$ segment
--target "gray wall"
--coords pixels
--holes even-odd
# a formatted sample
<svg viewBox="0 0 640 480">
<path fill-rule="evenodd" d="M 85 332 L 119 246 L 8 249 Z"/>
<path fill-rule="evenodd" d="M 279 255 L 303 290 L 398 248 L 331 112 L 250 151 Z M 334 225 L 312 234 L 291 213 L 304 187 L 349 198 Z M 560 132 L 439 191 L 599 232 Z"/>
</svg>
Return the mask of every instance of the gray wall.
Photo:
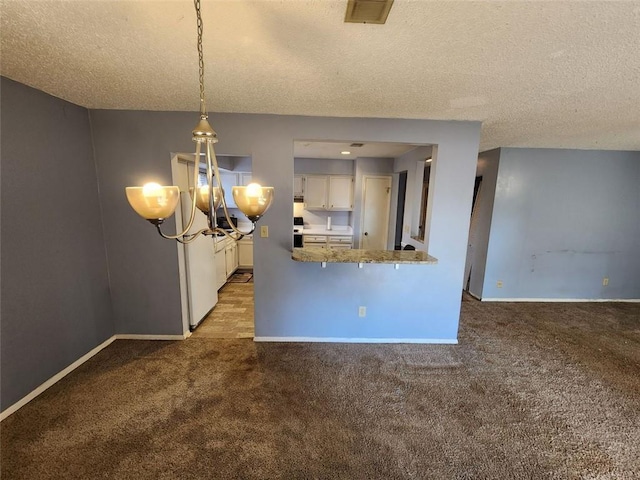
<svg viewBox="0 0 640 480">
<path fill-rule="evenodd" d="M 295 158 L 294 165 L 294 174 L 312 174 L 335 175 L 354 175 L 354 161 L 350 159 L 328 159 L 306 158 Z"/>
<path fill-rule="evenodd" d="M 270 238 L 254 237 L 255 311 L 256 335 L 272 337 L 309 337 L 426 338 L 454 340 L 457 336 L 461 292 L 480 127 L 480 123 L 402 120 L 332 118 L 230 114 L 215 114 L 209 118 L 220 139 L 216 152 L 228 155 L 248 155 L 252 157 L 253 174 L 276 189 L 274 204 L 260 224 L 269 226 Z M 291 260 L 292 181 L 294 172 L 293 140 L 310 138 L 318 140 L 398 142 L 420 144 L 439 144 L 437 183 L 442 186 L 434 191 L 430 252 L 441 261 L 435 266 L 403 266 L 397 271 L 390 265 L 367 265 L 361 270 L 350 264 L 331 264 L 324 270 L 317 264 L 298 263 Z M 169 153 L 191 151 L 190 133 L 198 118 L 195 113 L 110 111 L 91 111 L 104 212 L 105 235 L 110 262 L 114 310 L 118 332 L 166 334 L 177 334 L 183 329 L 180 314 L 176 245 L 158 237 L 152 226 L 137 217 L 125 200 L 124 187 L 155 179 L 162 183 L 170 181 Z M 357 316 L 359 305 L 367 306 L 367 318 L 362 319 Z"/>
<path fill-rule="evenodd" d="M 640 299 L 640 152 L 624 152 L 501 148 L 483 292 L 484 298 Z M 609 286 L 602 286 L 603 277 L 609 277 Z M 498 280 L 503 282 L 503 288 L 495 287 Z"/>
<path fill-rule="evenodd" d="M 476 176 L 482 176 L 483 180 L 476 201 L 476 209 L 470 230 L 469 247 L 467 262 L 469 262 L 470 274 L 469 291 L 478 298 L 482 296 L 491 224 L 497 179 L 500 154 L 500 148 L 479 154 Z"/>
<path fill-rule="evenodd" d="M 2 227 L 1 262 L 2 285 L 1 360 L 2 369 L 0 406 L 3 411 L 111 336 L 114 332 L 95 166 L 93 159 L 88 110 L 1 77 L 1 205 Z"/>
</svg>

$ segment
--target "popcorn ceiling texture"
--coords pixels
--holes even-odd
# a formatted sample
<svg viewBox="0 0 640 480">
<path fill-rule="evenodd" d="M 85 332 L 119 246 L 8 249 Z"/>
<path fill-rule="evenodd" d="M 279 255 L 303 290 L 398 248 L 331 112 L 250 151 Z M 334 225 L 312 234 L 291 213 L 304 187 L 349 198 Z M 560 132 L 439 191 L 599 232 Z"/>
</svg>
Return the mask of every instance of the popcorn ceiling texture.
<svg viewBox="0 0 640 480">
<path fill-rule="evenodd" d="M 335 116 L 406 118 L 483 121 L 481 149 L 512 146 L 640 150 L 640 2 L 496 2 L 396 1 L 385 26 L 343 23 L 347 0 L 202 1 L 208 105 L 210 111 Z M 198 83 L 195 17 L 192 1 L 1 1 L 1 74 L 87 108 L 198 111 Z"/>
</svg>

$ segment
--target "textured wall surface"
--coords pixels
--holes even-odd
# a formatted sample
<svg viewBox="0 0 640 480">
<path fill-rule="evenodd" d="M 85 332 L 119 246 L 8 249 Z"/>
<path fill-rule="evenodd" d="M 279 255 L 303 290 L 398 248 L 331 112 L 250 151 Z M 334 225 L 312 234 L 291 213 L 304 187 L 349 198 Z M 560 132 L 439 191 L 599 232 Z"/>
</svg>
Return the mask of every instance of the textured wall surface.
<svg viewBox="0 0 640 480">
<path fill-rule="evenodd" d="M 95 167 L 92 150 L 88 110 L 1 77 L 2 230 L 1 261 L 2 288 L 1 359 L 2 368 L 1 409 L 5 409 L 114 334 L 109 292 L 109 284 Z"/>
<path fill-rule="evenodd" d="M 479 123 L 400 120 L 301 117 L 263 115 L 215 114 L 209 120 L 221 139 L 215 151 L 228 155 L 251 155 L 253 176 L 276 188 L 274 203 L 260 224 L 269 226 L 269 238 L 254 236 L 255 312 L 256 335 L 262 337 L 369 338 L 399 338 L 456 340 L 463 272 L 479 137 Z M 440 145 L 436 188 L 434 193 L 430 253 L 441 261 L 437 266 L 409 265 L 395 271 L 392 265 L 367 265 L 362 270 L 351 264 L 332 264 L 322 270 L 318 264 L 303 264 L 291 260 L 291 228 L 294 163 L 293 141 L 307 138 L 338 141 L 357 140 Z M 143 112 L 96 110 L 91 113 L 104 214 L 105 235 L 110 262 L 114 309 L 118 333 L 176 334 L 182 331 L 176 248 L 174 244 L 158 237 L 152 226 L 139 219 L 126 202 L 123 187 L 153 180 L 165 183 L 170 180 L 169 161 L 171 152 L 186 152 L 192 149 L 190 133 L 197 119 L 197 115 L 178 112 Z M 367 319 L 357 318 L 360 305 L 367 306 Z"/>
<path fill-rule="evenodd" d="M 640 292 L 640 152 L 623 152 L 508 148 L 501 149 L 483 292 L 483 298 L 639 299 Z M 603 277 L 609 278 L 609 286 L 603 286 Z M 497 288 L 498 280 L 503 282 L 502 288 Z"/>
</svg>

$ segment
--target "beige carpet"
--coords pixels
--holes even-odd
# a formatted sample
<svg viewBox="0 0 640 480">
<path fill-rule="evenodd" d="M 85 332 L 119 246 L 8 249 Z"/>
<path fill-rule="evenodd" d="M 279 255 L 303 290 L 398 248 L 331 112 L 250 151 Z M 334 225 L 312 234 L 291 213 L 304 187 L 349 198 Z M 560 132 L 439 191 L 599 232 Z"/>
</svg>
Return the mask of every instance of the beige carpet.
<svg viewBox="0 0 640 480">
<path fill-rule="evenodd" d="M 640 467 L 640 304 L 486 304 L 464 301 L 459 345 L 254 344 L 251 340 L 192 338 L 182 342 L 117 341 L 2 423 L 2 479 L 608 479 L 638 479 Z"/>
</svg>

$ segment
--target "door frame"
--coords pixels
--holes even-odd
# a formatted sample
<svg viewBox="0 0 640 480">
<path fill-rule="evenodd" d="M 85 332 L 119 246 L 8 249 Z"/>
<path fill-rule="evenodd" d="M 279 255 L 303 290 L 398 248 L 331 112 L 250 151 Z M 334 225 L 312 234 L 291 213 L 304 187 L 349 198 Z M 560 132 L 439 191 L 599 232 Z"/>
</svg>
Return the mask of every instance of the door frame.
<svg viewBox="0 0 640 480">
<path fill-rule="evenodd" d="M 384 179 L 388 181 L 388 192 L 389 190 L 388 200 L 386 207 L 385 219 L 384 223 L 386 230 L 385 243 L 388 243 L 390 213 L 391 199 L 392 179 L 392 175 L 362 175 L 362 191 L 361 204 L 360 225 L 359 248 L 362 249 L 364 237 L 364 230 L 366 189 L 366 183 L 367 179 Z M 384 249 L 388 249 L 388 246 Z"/>
</svg>

